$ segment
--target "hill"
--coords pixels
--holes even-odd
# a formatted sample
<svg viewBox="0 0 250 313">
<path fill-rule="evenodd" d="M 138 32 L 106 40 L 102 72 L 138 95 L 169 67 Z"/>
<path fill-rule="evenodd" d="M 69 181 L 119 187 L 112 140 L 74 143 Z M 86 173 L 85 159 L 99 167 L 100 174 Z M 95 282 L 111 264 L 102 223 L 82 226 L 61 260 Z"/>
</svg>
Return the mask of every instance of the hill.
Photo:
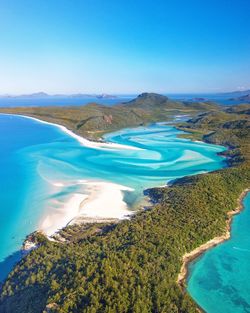
<svg viewBox="0 0 250 313">
<path fill-rule="evenodd" d="M 245 114 L 249 115 L 250 113 L 250 104 L 241 104 L 237 105 L 231 106 L 225 110 L 227 111 L 225 112 L 232 113 Z"/>
<path fill-rule="evenodd" d="M 243 96 L 236 97 L 229 99 L 229 100 L 245 102 L 250 102 L 250 92 L 249 94 L 241 95 Z"/>
<path fill-rule="evenodd" d="M 166 106 L 169 100 L 169 98 L 163 95 L 158 94 L 154 93 L 142 93 L 136 98 L 128 102 L 123 103 L 124 105 L 129 106 L 137 107 L 152 108 L 152 106 Z"/>
<path fill-rule="evenodd" d="M 209 110 L 219 110 L 219 106 L 215 104 L 205 103 L 194 103 L 173 101 L 164 96 L 150 93 L 145 93 L 140 95 L 134 100 L 114 106 L 106 106 L 95 103 L 91 103 L 85 106 L 55 107 L 27 107 L 5 108 L 0 108 L 0 113 L 9 113 L 26 115 L 38 118 L 46 121 L 60 124 L 65 126 L 74 132 L 89 139 L 95 140 L 100 138 L 104 133 L 114 131 L 125 127 L 136 126 L 158 121 L 166 121 L 174 115 L 181 114 L 187 114 L 192 115 Z"/>
<path fill-rule="evenodd" d="M 158 109 L 163 110 L 177 110 L 184 111 L 188 110 L 203 111 L 209 110 L 218 109 L 218 104 L 212 102 L 206 101 L 199 101 L 195 102 L 191 101 L 179 101 L 173 100 L 167 97 L 168 96 L 161 95 L 154 93 L 142 93 L 142 94 L 137 97 L 137 98 L 123 104 L 126 106 L 136 107 L 141 108 L 148 110 L 154 110 Z"/>
<path fill-rule="evenodd" d="M 244 89 L 246 90 L 238 90 L 229 92 L 219 93 L 219 95 L 221 95 L 231 97 L 238 97 L 243 96 L 249 94 L 250 94 L 250 90 L 248 89 Z"/>
</svg>

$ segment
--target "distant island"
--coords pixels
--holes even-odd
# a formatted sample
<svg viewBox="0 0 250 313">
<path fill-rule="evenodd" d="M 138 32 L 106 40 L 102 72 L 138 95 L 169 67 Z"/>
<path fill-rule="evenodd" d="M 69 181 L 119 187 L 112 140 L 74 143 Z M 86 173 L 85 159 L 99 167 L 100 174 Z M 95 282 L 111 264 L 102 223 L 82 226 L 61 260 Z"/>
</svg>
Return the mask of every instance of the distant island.
<svg viewBox="0 0 250 313">
<path fill-rule="evenodd" d="M 250 93 L 250 89 L 246 89 L 242 90 L 236 90 L 224 92 L 217 93 L 220 95 L 231 96 L 229 95 L 242 96 Z"/>
<path fill-rule="evenodd" d="M 0 98 L 18 98 L 33 99 L 52 98 L 86 98 L 109 99 L 113 99 L 117 98 L 117 96 L 103 93 L 104 94 L 86 94 L 82 93 L 72 94 L 55 94 L 51 95 L 44 92 L 37 92 L 35 93 L 19 95 L 0 95 Z"/>
<path fill-rule="evenodd" d="M 250 102 L 250 93 L 246 94 L 241 96 L 239 96 L 232 98 L 228 99 L 231 101 L 237 101 L 246 102 Z"/>
</svg>

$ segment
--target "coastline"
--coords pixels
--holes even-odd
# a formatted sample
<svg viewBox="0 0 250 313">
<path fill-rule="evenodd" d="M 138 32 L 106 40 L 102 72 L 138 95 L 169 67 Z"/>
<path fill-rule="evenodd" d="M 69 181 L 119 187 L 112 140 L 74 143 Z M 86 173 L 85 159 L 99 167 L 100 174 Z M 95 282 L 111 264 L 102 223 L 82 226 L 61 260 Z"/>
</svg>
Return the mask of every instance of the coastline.
<svg viewBox="0 0 250 313">
<path fill-rule="evenodd" d="M 249 215 L 245 205 L 250 202 L 244 198 L 244 210 L 238 208 L 242 191 L 249 187 L 249 150 L 248 131 L 232 127 L 242 119 L 242 115 L 225 113 L 222 120 L 220 113 L 213 115 L 208 114 L 199 122 L 197 128 L 206 131 L 207 116 L 215 135 L 202 139 L 214 144 L 223 142 L 227 147 L 235 142 L 236 149 L 224 154 L 228 160 L 227 169 L 223 170 L 226 162 L 221 163 L 223 167 L 204 175 L 194 174 L 193 178 L 188 176 L 176 179 L 175 186 L 161 190 L 155 189 L 155 198 L 160 201 L 152 211 L 136 214 L 136 218 L 128 218 L 125 222 L 116 221 L 99 224 L 88 224 L 84 217 L 78 225 L 66 227 L 54 237 L 55 243 L 39 233 L 34 235 L 34 241 L 27 245 L 28 252 L 34 247 L 33 253 L 29 254 L 16 266 L 3 285 L 3 308 L 9 306 L 9 299 L 14 304 L 9 308 L 13 311 L 21 305 L 21 311 L 25 310 L 31 299 L 35 303 L 38 294 L 47 306 L 50 302 L 44 293 L 45 283 L 54 300 L 58 299 L 62 305 L 72 289 L 85 288 L 88 302 L 92 290 L 100 287 L 99 275 L 110 275 L 110 268 L 118 274 L 126 289 L 127 285 L 135 286 L 133 272 L 141 274 L 149 283 L 150 290 L 156 286 L 160 287 L 154 295 L 160 306 L 155 307 L 156 302 L 148 301 L 150 309 L 185 310 L 195 312 L 210 311 L 191 290 L 190 279 L 193 279 L 193 265 L 202 278 L 206 268 L 196 268 L 205 257 L 217 250 L 226 253 L 225 248 L 230 247 L 230 253 L 239 248 L 248 248 L 247 233 L 247 221 L 243 217 Z M 231 237 L 221 245 L 196 259 L 188 266 L 186 279 L 183 283 L 183 290 L 176 282 L 182 263 L 182 256 L 214 238 L 226 233 L 226 226 L 231 227 Z M 50 182 L 54 182 L 59 189 L 65 182 L 65 200 L 60 202 L 64 205 L 74 192 L 82 193 L 83 187 L 67 188 L 67 182 L 74 187 L 80 178 L 85 177 L 82 171 L 71 180 L 62 175 L 43 175 Z M 69 148 L 83 150 L 78 142 L 66 136 L 58 129 L 33 122 L 34 128 L 45 129 L 45 143 L 47 139 L 47 131 L 53 130 L 58 141 L 57 147 L 64 149 L 65 145 Z M 209 301 L 211 291 L 218 292 L 214 302 L 215 310 L 223 311 L 224 293 L 219 290 L 216 279 L 212 281 L 208 280 L 208 287 L 204 289 L 204 299 Z M 68 120 L 56 119 L 44 116 L 43 119 L 64 125 L 79 135 L 91 140 L 87 131 L 80 130 Z M 234 277 L 241 279 L 237 270 L 241 272 L 242 276 L 247 284 L 247 276 L 242 263 L 238 263 L 234 268 L 229 259 L 222 263 L 231 267 Z M 234 233 L 236 224 L 244 219 L 246 242 L 241 241 Z M 241 298 L 249 285 L 245 284 L 234 294 L 229 292 L 237 285 L 233 283 L 231 289 L 225 289 L 228 297 L 233 296 L 233 300 Z M 23 288 L 30 276 L 30 273 L 39 273 L 35 282 L 30 280 L 31 293 L 27 296 Z M 122 251 L 127 257 L 127 262 L 114 262 L 113 256 Z M 71 298 L 73 307 L 82 307 L 82 297 Z M 125 137 L 118 141 L 113 133 L 107 141 L 130 144 Z M 61 268 L 66 274 L 62 282 L 60 272 L 54 271 L 55 275 L 51 279 L 51 267 L 56 269 Z M 110 281 L 101 285 L 103 295 L 109 295 Z M 92 270 L 85 281 L 84 264 L 91 264 Z M 249 249 L 234 252 L 241 254 L 247 267 L 247 260 Z M 71 261 L 73 272 L 65 269 L 65 257 Z M 137 265 L 142 256 L 148 255 L 150 249 L 150 256 L 142 259 L 144 271 Z M 229 212 L 237 215 L 236 206 L 241 213 L 233 220 Z M 134 152 L 113 150 L 113 153 L 129 154 Z M 99 177 L 98 173 L 87 177 L 109 178 L 108 174 Z M 16 121 L 28 126 L 28 121 L 20 118 Z M 143 290 L 142 297 L 148 300 L 148 290 Z M 59 285 L 57 290 L 51 284 L 53 278 Z M 82 167 L 82 162 L 76 163 L 72 160 L 78 170 Z M 186 234 L 192 232 L 192 246 Z M 129 203 L 134 199 L 126 194 L 126 199 Z M 128 265 L 132 275 L 126 275 Z M 118 293 L 120 284 L 113 286 Z M 122 184 L 126 184 L 126 180 L 118 179 Z M 192 139 L 200 137 L 191 135 L 188 139 Z M 222 287 L 227 286 L 227 281 L 223 281 Z M 166 289 L 171 291 L 166 298 Z M 96 153 L 107 153 L 96 149 Z M 69 302 L 65 301 L 66 312 Z M 154 249 L 154 242 L 160 249 Z M 127 308 L 135 303 L 129 302 Z M 51 161 L 52 171 L 55 165 Z M 37 237 L 37 246 L 33 245 Z M 196 128 L 196 123 L 190 127 Z M 52 152 L 52 146 L 47 149 Z M 227 128 L 222 127 L 226 122 Z M 50 264 L 49 268 L 43 265 Z M 199 295 L 202 289 L 198 288 Z M 203 310 L 196 301 L 202 305 Z"/>
<path fill-rule="evenodd" d="M 124 197 L 124 191 L 132 191 L 128 187 L 104 181 L 89 181 L 79 180 L 77 184 L 85 185 L 88 189 L 88 193 L 73 193 L 69 200 L 52 212 L 46 215 L 40 220 L 38 230 L 45 234 L 49 238 L 59 232 L 63 228 L 69 225 L 80 223 L 92 223 L 103 219 L 119 221 L 128 218 L 137 211 L 130 211 L 123 199 Z M 39 123 L 50 125 L 58 128 L 65 133 L 78 141 L 81 145 L 97 149 L 115 149 L 138 150 L 143 150 L 137 147 L 114 143 L 96 141 L 92 141 L 82 137 L 66 127 L 66 126 L 40 119 L 29 115 L 6 113 L 0 113 L 4 115 L 17 116 L 33 120 Z M 57 182 L 52 185 L 59 189 L 64 186 L 63 182 Z M 113 199 L 111 207 L 109 201 L 110 197 Z M 106 206 L 108 210 L 102 209 Z"/>
<path fill-rule="evenodd" d="M 46 121 L 32 116 L 20 114 L 10 113 L 0 113 L 0 114 L 4 115 L 15 116 L 19 116 L 24 118 L 31 119 L 37 122 L 45 124 L 54 126 L 58 128 L 65 133 L 69 135 L 75 139 L 82 145 L 89 147 L 96 148 L 100 148 L 104 149 L 106 148 L 111 149 L 109 148 L 117 149 L 138 150 L 143 150 L 140 148 L 126 145 L 108 142 L 95 141 L 89 140 L 79 135 L 78 135 L 71 130 L 69 129 L 65 126 L 59 124 Z"/>
<path fill-rule="evenodd" d="M 89 193 L 73 193 L 69 200 L 65 204 L 49 214 L 46 214 L 40 221 L 38 231 L 42 232 L 49 238 L 57 233 L 66 226 L 79 223 L 91 223 L 96 222 L 99 220 L 112 220 L 119 221 L 128 218 L 137 211 L 129 211 L 126 204 L 123 200 L 124 194 L 123 196 L 124 191 L 132 191 L 128 187 L 104 181 L 86 181 L 82 180 L 77 183 L 87 186 Z M 75 133 L 71 130 L 64 126 L 56 123 L 46 121 L 29 115 L 5 113 L 1 113 L 1 114 L 13 116 L 18 116 L 36 121 L 36 122 L 53 126 L 58 128 L 65 133 L 78 141 L 81 145 L 93 148 L 102 149 L 117 149 L 140 150 L 142 149 L 136 147 L 114 143 L 95 141 L 91 141 Z M 60 188 L 64 186 L 64 184 L 58 181 L 54 186 Z M 107 206 L 110 210 L 100 210 L 100 207 Z M 113 199 L 111 208 L 109 201 L 110 197 Z"/>
<path fill-rule="evenodd" d="M 129 187 L 101 180 L 92 181 L 82 180 L 75 182 L 80 185 L 84 185 L 88 192 L 73 193 L 69 199 L 61 206 L 49 213 L 48 212 L 43 216 L 39 222 L 39 226 L 36 231 L 43 233 L 50 239 L 57 233 L 66 226 L 81 223 L 94 223 L 100 221 L 119 221 L 128 218 L 136 212 L 129 210 L 127 205 L 124 201 L 124 192 L 133 190 Z M 142 150 L 136 147 L 113 143 L 92 141 L 78 135 L 64 126 L 56 123 L 49 122 L 30 116 L 18 114 L 10 114 L 0 113 L 4 115 L 18 116 L 36 121 L 43 124 L 51 125 L 58 128 L 65 133 L 78 141 L 81 145 L 97 149 L 111 149 Z M 59 190 L 64 186 L 64 182 L 60 182 L 53 183 L 53 187 Z M 110 200 L 112 197 L 112 205 L 110 205 Z"/>
<path fill-rule="evenodd" d="M 182 260 L 183 261 L 180 272 L 179 272 L 177 280 L 177 284 L 184 290 L 186 289 L 186 281 L 188 277 L 189 272 L 188 267 L 191 262 L 200 256 L 205 252 L 210 249 L 216 246 L 225 241 L 230 239 L 231 235 L 231 226 L 234 215 L 238 214 L 244 209 L 243 200 L 247 194 L 250 190 L 250 188 L 245 188 L 247 189 L 243 190 L 239 197 L 237 201 L 238 204 L 235 210 L 234 210 L 227 212 L 227 216 L 225 232 L 223 235 L 215 237 L 207 242 L 196 248 L 190 252 L 183 255 Z M 201 308 L 198 309 L 203 311 Z M 199 308 L 198 304 L 197 305 Z"/>
<path fill-rule="evenodd" d="M 80 184 L 86 185 L 88 189 L 86 193 L 73 193 L 67 202 L 62 206 L 48 214 L 40 221 L 40 225 L 38 231 L 45 233 L 48 238 L 50 238 L 66 226 L 71 225 L 85 223 L 96 223 L 99 221 L 119 221 L 128 218 L 133 215 L 136 211 L 129 211 L 127 205 L 123 199 L 124 197 L 123 192 L 128 191 L 132 191 L 132 189 L 125 186 L 103 181 L 85 181 Z M 110 205 L 110 200 L 112 197 L 112 202 Z"/>
</svg>

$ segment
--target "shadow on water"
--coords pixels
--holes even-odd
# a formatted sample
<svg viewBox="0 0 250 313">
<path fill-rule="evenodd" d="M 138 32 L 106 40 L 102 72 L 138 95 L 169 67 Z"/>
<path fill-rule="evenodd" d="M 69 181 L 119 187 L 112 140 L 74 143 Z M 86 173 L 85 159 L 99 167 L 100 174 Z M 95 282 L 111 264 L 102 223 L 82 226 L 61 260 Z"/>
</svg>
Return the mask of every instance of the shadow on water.
<svg viewBox="0 0 250 313">
<path fill-rule="evenodd" d="M 1 262 L 0 263 L 0 286 L 7 277 L 10 272 L 13 268 L 16 263 L 22 259 L 23 254 L 20 250 L 18 251 L 9 256 Z"/>
</svg>

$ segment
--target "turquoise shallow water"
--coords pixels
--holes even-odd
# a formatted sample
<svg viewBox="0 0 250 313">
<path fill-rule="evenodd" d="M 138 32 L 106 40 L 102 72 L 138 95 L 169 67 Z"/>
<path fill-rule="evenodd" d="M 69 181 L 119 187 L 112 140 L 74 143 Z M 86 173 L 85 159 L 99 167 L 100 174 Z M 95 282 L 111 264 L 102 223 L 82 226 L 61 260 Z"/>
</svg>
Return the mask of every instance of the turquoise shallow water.
<svg viewBox="0 0 250 313">
<path fill-rule="evenodd" d="M 241 313 L 250 312 L 250 231 L 250 193 L 248 193 L 244 200 L 244 210 L 238 215 L 233 218 L 231 233 L 231 239 L 208 251 L 202 256 L 190 265 L 190 273 L 188 281 L 188 291 L 200 306 L 208 313 Z"/>
<path fill-rule="evenodd" d="M 224 147 L 186 140 L 176 137 L 181 132 L 169 125 L 157 124 L 146 127 L 140 127 L 132 129 L 126 129 L 105 136 L 106 141 L 130 146 L 135 149 L 112 148 L 112 147 L 85 146 L 54 125 L 44 124 L 37 121 L 18 116 L 0 115 L 0 239 L 0 262 L 5 266 L 0 267 L 0 278 L 6 276 L 8 269 L 3 261 L 12 254 L 18 251 L 26 235 L 40 227 L 41 220 L 48 215 L 61 208 L 69 200 L 73 193 L 88 195 L 88 183 L 98 181 L 109 182 L 131 188 L 132 192 L 127 190 L 125 200 L 131 210 L 136 202 L 141 199 L 145 188 L 162 185 L 176 178 L 215 170 L 225 166 L 225 159 L 216 154 L 223 151 Z"/>
</svg>

